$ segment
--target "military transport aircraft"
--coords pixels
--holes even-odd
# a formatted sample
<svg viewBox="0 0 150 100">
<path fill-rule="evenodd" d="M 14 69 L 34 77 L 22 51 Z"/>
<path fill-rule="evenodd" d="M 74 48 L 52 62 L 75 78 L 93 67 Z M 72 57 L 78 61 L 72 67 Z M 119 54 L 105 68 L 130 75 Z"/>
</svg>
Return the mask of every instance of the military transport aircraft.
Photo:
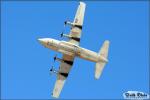
<svg viewBox="0 0 150 100">
<path fill-rule="evenodd" d="M 106 63 L 108 62 L 107 58 L 108 54 L 109 42 L 108 40 L 105 40 L 99 52 L 99 53 L 94 52 L 87 49 L 83 48 L 79 46 L 81 35 L 82 28 L 84 16 L 86 5 L 84 2 L 80 2 L 73 22 L 65 21 L 64 23 L 65 25 L 69 25 L 71 26 L 71 30 L 69 34 L 61 34 L 61 37 L 66 37 L 70 40 L 68 41 L 61 41 L 50 38 L 42 38 L 38 39 L 42 45 L 43 45 L 46 47 L 59 52 L 63 54 L 63 55 L 62 59 L 59 58 L 55 56 L 54 59 L 55 60 L 60 61 L 60 63 L 61 63 L 58 71 L 54 70 L 54 68 L 50 69 L 51 72 L 56 73 L 57 77 L 56 83 L 55 84 L 54 89 L 52 93 L 52 97 L 58 98 L 64 85 L 65 81 L 68 76 L 71 69 L 73 65 L 74 59 L 75 57 L 79 57 L 89 61 L 96 62 L 95 71 L 95 78 L 98 79 L 99 79 L 100 76 Z"/>
</svg>

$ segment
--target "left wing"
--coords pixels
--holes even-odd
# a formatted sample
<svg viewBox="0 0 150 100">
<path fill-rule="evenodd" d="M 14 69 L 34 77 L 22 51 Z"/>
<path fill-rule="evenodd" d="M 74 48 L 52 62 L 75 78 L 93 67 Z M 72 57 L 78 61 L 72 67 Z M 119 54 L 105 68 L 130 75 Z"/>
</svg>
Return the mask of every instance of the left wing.
<svg viewBox="0 0 150 100">
<path fill-rule="evenodd" d="M 73 64 L 74 56 L 64 55 L 63 56 L 63 60 L 60 65 L 60 68 L 57 75 L 57 79 L 55 85 L 52 95 L 53 97 L 58 98 L 64 85 L 66 78 L 67 78 L 71 68 Z"/>
</svg>

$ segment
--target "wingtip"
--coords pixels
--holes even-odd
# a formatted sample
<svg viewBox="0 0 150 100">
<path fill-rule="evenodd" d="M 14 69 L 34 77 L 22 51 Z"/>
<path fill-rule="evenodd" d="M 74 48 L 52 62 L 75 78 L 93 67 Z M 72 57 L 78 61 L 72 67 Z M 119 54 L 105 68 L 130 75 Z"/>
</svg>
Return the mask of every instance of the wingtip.
<svg viewBox="0 0 150 100">
<path fill-rule="evenodd" d="M 51 96 L 55 99 L 58 99 L 60 97 L 58 96 L 53 95 L 53 94 L 52 92 Z"/>
<path fill-rule="evenodd" d="M 106 43 L 110 43 L 110 41 L 109 40 L 105 40 Z"/>
<path fill-rule="evenodd" d="M 96 73 L 95 78 L 97 80 L 98 80 L 100 76 L 101 75 L 97 75 Z"/>
<path fill-rule="evenodd" d="M 84 5 L 86 4 L 82 1 L 80 1 L 79 3 L 80 5 Z"/>
</svg>

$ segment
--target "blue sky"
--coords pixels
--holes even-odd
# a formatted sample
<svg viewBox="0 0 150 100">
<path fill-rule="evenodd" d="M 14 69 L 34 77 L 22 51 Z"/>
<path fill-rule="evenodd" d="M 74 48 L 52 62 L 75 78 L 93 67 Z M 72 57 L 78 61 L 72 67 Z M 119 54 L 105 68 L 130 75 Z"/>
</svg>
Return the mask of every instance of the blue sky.
<svg viewBox="0 0 150 100">
<path fill-rule="evenodd" d="M 131 90 L 136 91 L 142 91 L 148 93 L 149 91 L 149 42 L 149 26 L 148 1 L 142 2 L 138 2 L 126 1 L 122 2 L 118 1 L 106 1 L 108 2 L 100 1 L 101 2 L 93 1 L 84 1 L 87 5 L 86 9 L 81 41 L 80 46 L 98 52 L 102 44 L 106 39 L 110 40 L 109 57 L 108 55 L 109 62 L 106 66 L 99 80 L 94 80 L 94 73 L 95 63 L 91 62 L 78 58 L 75 59 L 74 64 L 67 80 L 60 96 L 60 98 L 65 98 L 84 99 L 88 98 L 103 99 L 118 99 L 123 98 L 122 94 L 127 91 Z M 15 1 L 13 2 L 2 2 L 1 7 L 1 77 L 1 95 L 3 99 L 48 99 L 52 97 L 50 95 L 53 89 L 56 78 L 55 75 L 51 76 L 49 74 L 49 69 L 53 63 L 53 57 L 56 53 L 61 58 L 61 54 L 51 50 L 43 47 L 37 40 L 38 38 L 47 37 L 56 39 L 61 40 L 60 35 L 63 28 L 63 24 L 66 19 L 73 20 L 79 2 L 72 1 L 68 2 L 67 1 L 59 2 L 61 1 L 41 2 L 31 2 L 23 1 L 21 2 Z M 65 33 L 70 32 L 68 27 L 65 29 Z M 58 69 L 59 63 L 60 62 L 56 62 L 55 65 Z"/>
</svg>

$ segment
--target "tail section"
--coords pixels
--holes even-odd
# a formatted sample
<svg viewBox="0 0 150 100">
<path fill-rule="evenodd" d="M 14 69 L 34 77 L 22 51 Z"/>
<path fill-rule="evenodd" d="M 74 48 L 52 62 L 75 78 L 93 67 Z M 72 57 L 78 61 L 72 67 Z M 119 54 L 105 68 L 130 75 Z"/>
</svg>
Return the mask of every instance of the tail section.
<svg viewBox="0 0 150 100">
<path fill-rule="evenodd" d="M 100 76 L 106 63 L 109 62 L 107 60 L 109 45 L 109 41 L 107 40 L 106 39 L 102 46 L 99 52 L 100 53 L 98 53 L 101 58 L 101 60 L 100 61 L 96 63 L 95 72 L 95 78 L 98 79 L 99 79 Z"/>
</svg>

